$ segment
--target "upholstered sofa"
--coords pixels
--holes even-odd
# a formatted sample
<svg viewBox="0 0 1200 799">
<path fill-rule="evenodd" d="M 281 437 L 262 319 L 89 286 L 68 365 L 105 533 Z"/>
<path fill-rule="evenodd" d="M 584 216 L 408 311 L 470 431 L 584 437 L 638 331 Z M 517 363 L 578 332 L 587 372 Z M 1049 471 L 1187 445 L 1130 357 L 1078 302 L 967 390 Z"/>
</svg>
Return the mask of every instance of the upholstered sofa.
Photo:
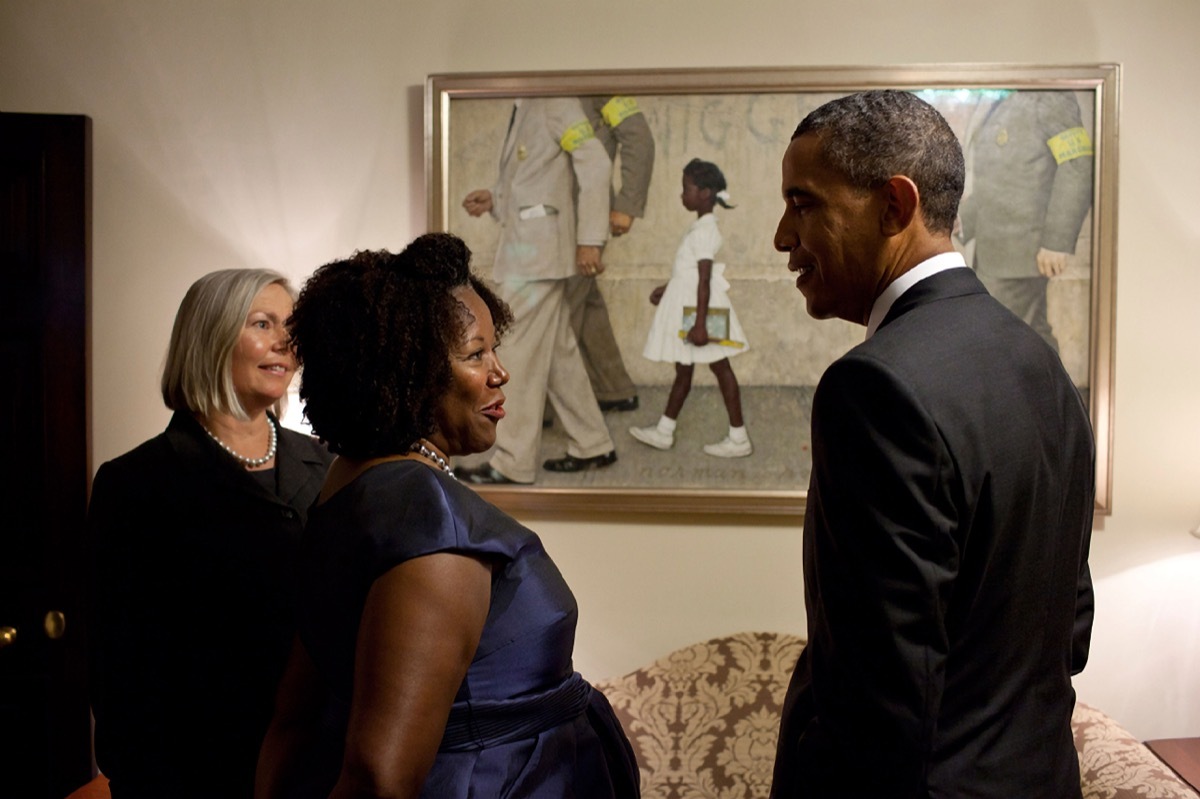
<svg viewBox="0 0 1200 799">
<path fill-rule="evenodd" d="M 790 674 L 805 641 L 787 634 L 747 632 L 683 647 L 621 678 L 595 681 L 614 706 L 635 749 L 640 766 L 644 799 L 737 799 L 768 796 L 781 706 Z M 1077 703 L 1072 721 L 1085 799 L 1198 799 L 1195 792 L 1128 732 L 1098 709 Z"/>
<path fill-rule="evenodd" d="M 748 799 L 768 796 L 781 707 L 790 673 L 805 642 L 796 636 L 764 632 L 745 632 L 681 648 L 621 678 L 595 681 L 612 703 L 635 749 L 641 773 L 643 799 Z M 1084 799 L 1196 799 L 1199 795 L 1115 721 L 1096 709 L 1078 702 L 1071 720 L 1079 756 Z M 108 799 L 107 782 L 101 775 L 67 799 Z"/>
</svg>

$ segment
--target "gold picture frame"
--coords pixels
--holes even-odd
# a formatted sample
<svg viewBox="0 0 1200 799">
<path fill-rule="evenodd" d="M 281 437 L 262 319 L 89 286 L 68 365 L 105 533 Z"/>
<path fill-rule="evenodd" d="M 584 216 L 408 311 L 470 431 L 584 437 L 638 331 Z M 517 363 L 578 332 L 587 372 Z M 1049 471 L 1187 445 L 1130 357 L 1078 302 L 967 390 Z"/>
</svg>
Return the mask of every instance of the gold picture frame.
<svg viewBox="0 0 1200 799">
<path fill-rule="evenodd" d="M 626 70 L 434 74 L 425 85 L 425 162 L 429 229 L 461 234 L 476 255 L 475 270 L 489 278 L 496 226 L 488 218 L 472 219 L 460 205 L 467 190 L 491 185 L 513 99 L 524 97 L 625 95 L 634 97 L 654 130 L 657 153 L 647 212 L 626 236 L 611 241 L 604 254 L 609 267 L 600 281 L 624 357 L 639 387 L 656 397 L 670 380 L 667 365 L 641 363 L 639 335 L 645 337 L 645 288 L 668 277 L 675 244 L 687 220 L 678 202 L 680 168 L 693 155 L 722 163 L 738 208 L 722 216 L 723 258 L 733 264 L 730 278 L 751 347 L 733 363 L 746 393 L 763 393 L 766 412 L 746 420 L 757 452 L 743 463 L 710 463 L 693 451 L 650 453 L 661 460 L 622 473 L 603 470 L 549 477 L 529 486 L 477 486 L 492 501 L 511 512 L 644 512 L 803 515 L 807 491 L 807 429 L 790 408 L 829 362 L 862 339 L 862 327 L 807 319 L 800 296 L 785 310 L 779 288 L 791 286 L 785 258 L 772 251 L 771 238 L 781 208 L 779 164 L 794 128 L 809 110 L 832 98 L 863 89 L 890 88 L 916 91 L 940 109 L 963 139 L 968 159 L 968 196 L 972 190 L 972 145 L 992 106 L 1014 92 L 1067 92 L 1078 102 L 1083 129 L 1094 148 L 1090 206 L 1065 272 L 1049 284 L 1051 316 L 1062 358 L 1087 403 L 1096 439 L 1096 512 L 1111 514 L 1117 207 L 1117 165 L 1120 65 L 935 64 L 911 66 Z M 644 401 L 639 415 L 607 414 L 622 464 L 645 454 L 623 434 L 626 423 L 652 423 L 661 408 Z M 753 461 L 761 448 L 771 469 L 760 473 Z"/>
</svg>

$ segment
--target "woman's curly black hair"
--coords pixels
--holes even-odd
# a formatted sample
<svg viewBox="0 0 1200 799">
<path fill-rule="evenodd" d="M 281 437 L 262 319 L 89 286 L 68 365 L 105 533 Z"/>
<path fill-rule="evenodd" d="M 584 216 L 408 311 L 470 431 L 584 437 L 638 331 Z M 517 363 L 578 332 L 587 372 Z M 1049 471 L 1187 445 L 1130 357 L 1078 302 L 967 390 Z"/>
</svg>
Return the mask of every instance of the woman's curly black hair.
<svg viewBox="0 0 1200 799">
<path fill-rule="evenodd" d="M 456 289 L 469 285 L 489 307 L 498 337 L 512 321 L 511 311 L 470 269 L 470 251 L 461 239 L 446 233 L 430 233 L 417 238 L 398 255 L 385 251 L 359 251 L 347 259 L 320 266 L 303 286 L 288 325 L 302 373 L 300 396 L 315 433 L 337 454 L 359 459 L 406 452 L 414 441 L 435 431 L 435 409 L 451 383 L 451 349 L 458 345 L 470 320 L 465 307 L 453 294 Z"/>
</svg>

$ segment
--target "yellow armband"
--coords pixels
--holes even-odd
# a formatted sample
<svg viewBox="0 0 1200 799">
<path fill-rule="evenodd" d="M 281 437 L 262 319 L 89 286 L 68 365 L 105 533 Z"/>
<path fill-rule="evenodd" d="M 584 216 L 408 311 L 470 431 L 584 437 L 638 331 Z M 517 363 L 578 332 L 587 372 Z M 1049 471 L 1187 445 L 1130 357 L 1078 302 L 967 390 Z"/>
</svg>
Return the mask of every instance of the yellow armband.
<svg viewBox="0 0 1200 799">
<path fill-rule="evenodd" d="M 1068 161 L 1081 157 L 1094 155 L 1092 142 L 1084 127 L 1075 127 L 1063 131 L 1047 140 L 1048 145 L 1056 161 L 1060 165 Z"/>
<path fill-rule="evenodd" d="M 601 113 L 605 121 L 610 127 L 615 128 L 626 119 L 641 112 L 635 97 L 625 96 L 614 96 L 601 108 Z"/>
<path fill-rule="evenodd" d="M 570 153 L 574 151 L 589 139 L 595 138 L 595 133 L 591 124 L 587 119 L 583 119 L 568 128 L 563 134 L 559 142 L 560 146 L 565 152 Z"/>
</svg>

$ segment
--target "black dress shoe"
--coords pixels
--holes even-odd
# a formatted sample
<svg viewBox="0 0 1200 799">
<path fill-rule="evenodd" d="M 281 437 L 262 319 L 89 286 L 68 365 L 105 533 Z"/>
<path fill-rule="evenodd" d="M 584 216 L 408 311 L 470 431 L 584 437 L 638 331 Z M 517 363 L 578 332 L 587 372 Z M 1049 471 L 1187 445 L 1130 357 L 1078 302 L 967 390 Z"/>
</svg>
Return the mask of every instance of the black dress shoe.
<svg viewBox="0 0 1200 799">
<path fill-rule="evenodd" d="M 474 484 L 484 484 L 529 485 L 511 479 L 499 472 L 489 464 L 485 463 L 479 466 L 455 469 L 456 476 L 463 482 Z"/>
<path fill-rule="evenodd" d="M 543 464 L 543 468 L 556 472 L 576 472 L 609 466 L 617 460 L 615 450 L 608 453 L 588 458 L 577 458 L 568 454 L 562 458 L 546 460 Z"/>
<path fill-rule="evenodd" d="M 598 401 L 598 405 L 602 412 L 613 411 L 624 412 L 638 409 L 639 405 L 638 397 L 636 395 L 632 397 L 618 400 Z"/>
</svg>

